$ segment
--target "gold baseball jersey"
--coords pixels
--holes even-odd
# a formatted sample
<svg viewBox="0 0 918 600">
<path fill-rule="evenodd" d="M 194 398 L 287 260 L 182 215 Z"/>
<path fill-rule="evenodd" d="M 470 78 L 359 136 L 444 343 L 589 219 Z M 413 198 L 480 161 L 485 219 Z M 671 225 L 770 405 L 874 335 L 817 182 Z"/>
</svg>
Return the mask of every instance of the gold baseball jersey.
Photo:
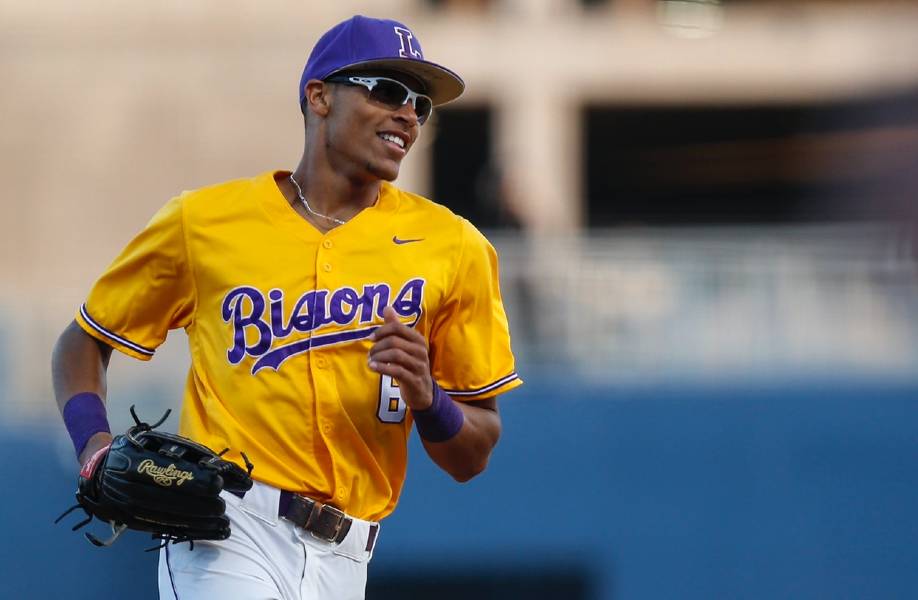
<svg viewBox="0 0 918 600">
<path fill-rule="evenodd" d="M 368 369 L 369 336 L 382 322 L 382 309 L 391 304 L 402 321 L 416 328 L 428 340 L 432 373 L 441 387 L 459 401 L 489 398 L 520 385 L 510 347 L 509 329 L 498 285 L 498 261 L 494 248 L 469 222 L 441 206 L 383 182 L 378 200 L 345 224 L 322 234 L 293 210 L 274 180 L 287 174 L 269 172 L 251 179 L 236 180 L 180 195 L 165 205 L 96 282 L 75 319 L 88 334 L 137 359 L 149 360 L 172 328 L 187 330 L 191 359 L 178 432 L 217 450 L 230 447 L 228 457 L 240 463 L 244 451 L 255 466 L 252 477 L 276 487 L 301 493 L 334 505 L 359 518 L 376 521 L 393 511 L 404 481 L 412 418 L 400 396 L 397 381 Z"/>
</svg>

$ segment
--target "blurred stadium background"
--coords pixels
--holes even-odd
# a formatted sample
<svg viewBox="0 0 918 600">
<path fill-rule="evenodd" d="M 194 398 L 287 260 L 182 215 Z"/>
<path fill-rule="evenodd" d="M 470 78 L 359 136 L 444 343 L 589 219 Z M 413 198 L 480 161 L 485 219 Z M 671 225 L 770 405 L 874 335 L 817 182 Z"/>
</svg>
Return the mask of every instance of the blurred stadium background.
<svg viewBox="0 0 918 600">
<path fill-rule="evenodd" d="M 70 503 L 76 462 L 51 398 L 49 351 L 96 275 L 160 205 L 180 190 L 296 164 L 303 143 L 295 89 L 307 53 L 322 30 L 355 13 L 399 18 L 419 32 L 427 57 L 458 70 L 469 84 L 464 98 L 436 113 L 404 167 L 399 184 L 446 204 L 484 229 L 501 252 L 503 289 L 525 386 L 502 401 L 506 432 L 487 473 L 461 487 L 432 467 L 415 441 L 404 500 L 385 524 L 371 571 L 367 598 L 532 598 L 609 599 L 686 598 L 914 598 L 918 593 L 918 444 L 918 283 L 915 242 L 918 183 L 918 7 L 914 2 L 715 0 L 339 0 L 333 3 L 221 0 L 141 2 L 0 0 L 2 235 L 0 239 L 0 443 L 7 483 L 0 515 L 0 598 L 155 598 L 155 556 L 141 552 L 149 540 L 135 534 L 108 551 L 95 549 L 51 520 Z M 178 331 L 149 365 L 118 356 L 111 371 L 110 410 L 115 428 L 126 428 L 132 402 L 150 414 L 179 403 L 187 355 Z"/>
</svg>

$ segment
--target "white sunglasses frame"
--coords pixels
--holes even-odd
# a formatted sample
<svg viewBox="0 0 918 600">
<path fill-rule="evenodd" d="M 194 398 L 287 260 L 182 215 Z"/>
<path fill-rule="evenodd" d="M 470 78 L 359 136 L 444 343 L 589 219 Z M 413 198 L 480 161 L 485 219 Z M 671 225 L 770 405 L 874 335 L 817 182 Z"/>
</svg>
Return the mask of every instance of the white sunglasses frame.
<svg viewBox="0 0 918 600">
<path fill-rule="evenodd" d="M 433 112 L 433 101 L 429 96 L 415 92 L 403 83 L 395 79 L 380 76 L 376 77 L 348 76 L 332 76 L 325 80 L 334 83 L 342 83 L 355 85 L 367 88 L 371 92 L 380 81 L 390 82 L 396 84 L 406 91 L 406 96 L 401 105 L 403 106 L 410 101 L 417 115 L 417 98 L 425 98 L 430 104 L 431 108 L 426 117 L 417 116 L 419 125 L 425 124 L 430 118 Z"/>
</svg>

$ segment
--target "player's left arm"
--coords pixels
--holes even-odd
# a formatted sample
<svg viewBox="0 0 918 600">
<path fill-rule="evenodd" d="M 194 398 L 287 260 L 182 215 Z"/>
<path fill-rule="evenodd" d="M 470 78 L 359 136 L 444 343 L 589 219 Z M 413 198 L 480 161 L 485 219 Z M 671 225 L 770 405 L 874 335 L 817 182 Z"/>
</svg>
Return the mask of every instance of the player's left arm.
<svg viewBox="0 0 918 600">
<path fill-rule="evenodd" d="M 373 342 L 368 359 L 369 368 L 373 371 L 391 376 L 398 381 L 402 399 L 411 411 L 425 411 L 431 407 L 434 396 L 434 385 L 430 364 L 427 341 L 419 332 L 400 322 L 394 310 L 387 306 L 383 312 L 385 323 L 373 334 Z M 462 413 L 462 424 L 458 432 L 446 441 L 434 442 L 421 438 L 427 452 L 433 461 L 458 481 L 465 482 L 483 471 L 500 436 L 501 422 L 495 397 L 477 401 L 457 402 L 449 399 Z"/>
<path fill-rule="evenodd" d="M 465 482 L 484 471 L 492 452 L 498 441 L 501 431 L 501 420 L 498 412 L 496 397 L 478 401 L 454 402 L 463 413 L 464 420 L 461 429 L 453 438 L 443 442 L 432 442 L 421 438 L 427 453 L 434 462 L 459 482 Z"/>
</svg>

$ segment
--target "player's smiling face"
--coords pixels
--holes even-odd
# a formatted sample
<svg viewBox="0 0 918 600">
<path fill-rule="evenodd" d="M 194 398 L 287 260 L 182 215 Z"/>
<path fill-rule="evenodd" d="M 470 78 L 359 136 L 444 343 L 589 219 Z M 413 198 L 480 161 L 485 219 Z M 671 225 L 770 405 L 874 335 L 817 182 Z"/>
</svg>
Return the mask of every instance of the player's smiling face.
<svg viewBox="0 0 918 600">
<path fill-rule="evenodd" d="M 397 179 L 401 162 L 419 135 L 418 117 L 410 102 L 393 109 L 369 99 L 369 89 L 362 86 L 340 85 L 333 84 L 333 107 L 327 118 L 327 143 L 330 159 L 336 162 L 336 166 L 358 177 L 368 177 L 390 181 Z M 382 76 L 397 80 L 414 90 L 419 90 L 420 86 L 412 77 L 393 71 L 363 71 L 359 75 L 369 77 Z"/>
</svg>

